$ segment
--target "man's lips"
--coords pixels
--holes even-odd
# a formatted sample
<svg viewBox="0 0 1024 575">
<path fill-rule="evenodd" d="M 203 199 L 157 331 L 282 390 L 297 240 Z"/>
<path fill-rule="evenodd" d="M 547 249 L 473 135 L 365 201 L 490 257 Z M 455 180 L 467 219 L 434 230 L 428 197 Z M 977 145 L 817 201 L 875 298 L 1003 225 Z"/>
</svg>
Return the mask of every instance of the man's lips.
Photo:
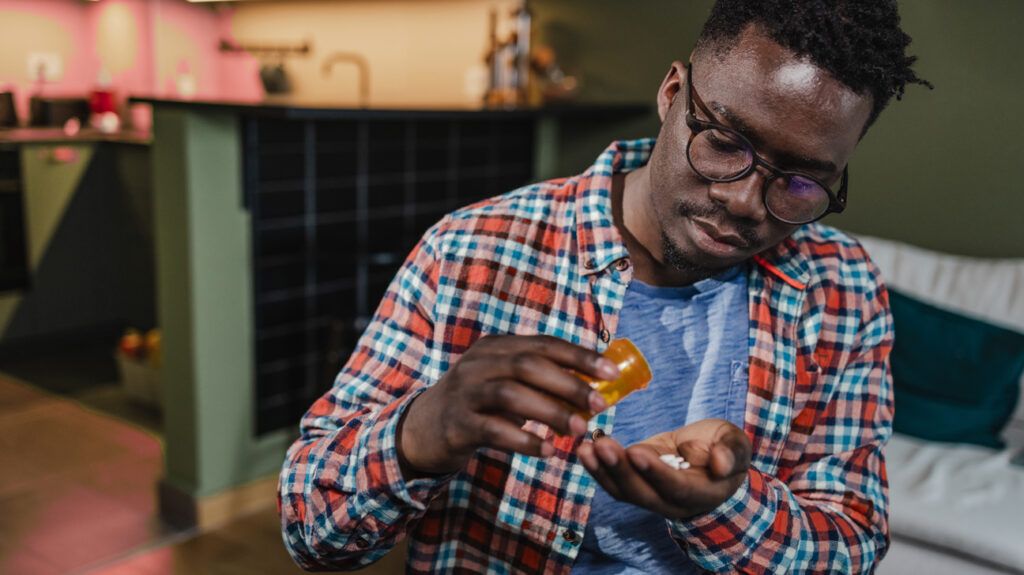
<svg viewBox="0 0 1024 575">
<path fill-rule="evenodd" d="M 720 243 L 729 245 L 739 249 L 745 249 L 750 246 L 740 235 L 722 230 L 710 223 L 700 219 L 692 218 L 693 223 L 710 238 Z"/>
</svg>

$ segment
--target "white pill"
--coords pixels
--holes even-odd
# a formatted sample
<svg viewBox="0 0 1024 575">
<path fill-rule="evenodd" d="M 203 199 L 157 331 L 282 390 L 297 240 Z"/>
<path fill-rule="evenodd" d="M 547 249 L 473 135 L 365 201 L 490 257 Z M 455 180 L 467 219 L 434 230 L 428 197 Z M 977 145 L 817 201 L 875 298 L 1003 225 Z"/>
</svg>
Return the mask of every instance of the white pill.
<svg viewBox="0 0 1024 575">
<path fill-rule="evenodd" d="M 665 463 L 675 469 L 686 469 L 690 467 L 689 463 L 685 461 L 685 458 L 676 455 L 668 454 L 660 455 L 660 459 Z"/>
</svg>

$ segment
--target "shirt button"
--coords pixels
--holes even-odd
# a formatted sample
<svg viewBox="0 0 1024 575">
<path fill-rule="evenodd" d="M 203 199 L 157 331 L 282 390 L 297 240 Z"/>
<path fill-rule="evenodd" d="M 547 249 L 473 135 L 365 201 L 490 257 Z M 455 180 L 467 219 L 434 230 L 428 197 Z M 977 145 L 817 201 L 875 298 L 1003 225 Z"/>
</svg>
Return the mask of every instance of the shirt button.
<svg viewBox="0 0 1024 575">
<path fill-rule="evenodd" d="M 580 543 L 580 536 L 576 532 L 572 530 L 566 529 L 562 534 L 564 540 L 569 543 L 574 545 Z"/>
<path fill-rule="evenodd" d="M 357 537 L 355 544 L 357 548 L 361 549 L 365 549 L 369 547 L 369 543 L 365 538 L 361 537 L 359 537 L 358 539 Z"/>
<path fill-rule="evenodd" d="M 592 270 L 596 268 L 597 264 L 596 265 L 596 260 L 593 258 L 589 258 L 584 262 L 584 267 L 589 270 Z"/>
<path fill-rule="evenodd" d="M 606 329 L 601 329 L 599 333 L 599 336 L 602 341 L 602 342 L 607 343 L 610 341 L 610 332 Z"/>
<path fill-rule="evenodd" d="M 592 431 L 590 435 L 592 440 L 595 441 L 606 436 L 605 432 L 602 429 L 598 428 Z"/>
<path fill-rule="evenodd" d="M 630 267 L 630 263 L 628 258 L 623 258 L 616 261 L 615 266 L 618 271 L 622 272 L 626 270 Z"/>
</svg>

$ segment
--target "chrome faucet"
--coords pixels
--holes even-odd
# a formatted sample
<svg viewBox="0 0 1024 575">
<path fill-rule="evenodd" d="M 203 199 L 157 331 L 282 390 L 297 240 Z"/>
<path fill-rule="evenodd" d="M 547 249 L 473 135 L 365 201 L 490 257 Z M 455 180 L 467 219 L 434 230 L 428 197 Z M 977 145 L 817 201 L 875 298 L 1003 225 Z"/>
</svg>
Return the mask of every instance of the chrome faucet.
<svg viewBox="0 0 1024 575">
<path fill-rule="evenodd" d="M 358 68 L 359 76 L 359 90 L 360 106 L 365 107 L 369 106 L 369 84 L 370 78 L 368 62 L 365 57 L 358 53 L 346 52 L 334 52 L 326 57 L 322 66 L 322 75 L 329 76 L 335 63 L 346 62 L 353 64 Z"/>
</svg>

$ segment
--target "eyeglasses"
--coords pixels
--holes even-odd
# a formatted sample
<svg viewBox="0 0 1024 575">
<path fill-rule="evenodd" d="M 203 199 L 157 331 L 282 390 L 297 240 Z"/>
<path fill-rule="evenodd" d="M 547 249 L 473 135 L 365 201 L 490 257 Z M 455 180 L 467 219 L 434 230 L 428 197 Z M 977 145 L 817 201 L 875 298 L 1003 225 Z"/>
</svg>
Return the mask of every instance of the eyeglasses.
<svg viewBox="0 0 1024 575">
<path fill-rule="evenodd" d="M 693 83 L 692 64 L 687 64 L 686 123 L 691 132 L 686 153 L 691 168 L 702 178 L 714 182 L 734 182 L 746 177 L 760 165 L 770 173 L 763 186 L 762 197 L 765 207 L 772 216 L 787 224 L 803 224 L 815 221 L 830 213 L 841 213 L 846 207 L 848 168 L 844 167 L 839 189 L 835 192 L 816 178 L 800 172 L 781 170 L 758 155 L 749 140 L 737 131 L 717 123 L 698 119 L 694 113 L 694 101 L 708 117 L 712 117 L 706 106 L 694 92 Z"/>
</svg>

